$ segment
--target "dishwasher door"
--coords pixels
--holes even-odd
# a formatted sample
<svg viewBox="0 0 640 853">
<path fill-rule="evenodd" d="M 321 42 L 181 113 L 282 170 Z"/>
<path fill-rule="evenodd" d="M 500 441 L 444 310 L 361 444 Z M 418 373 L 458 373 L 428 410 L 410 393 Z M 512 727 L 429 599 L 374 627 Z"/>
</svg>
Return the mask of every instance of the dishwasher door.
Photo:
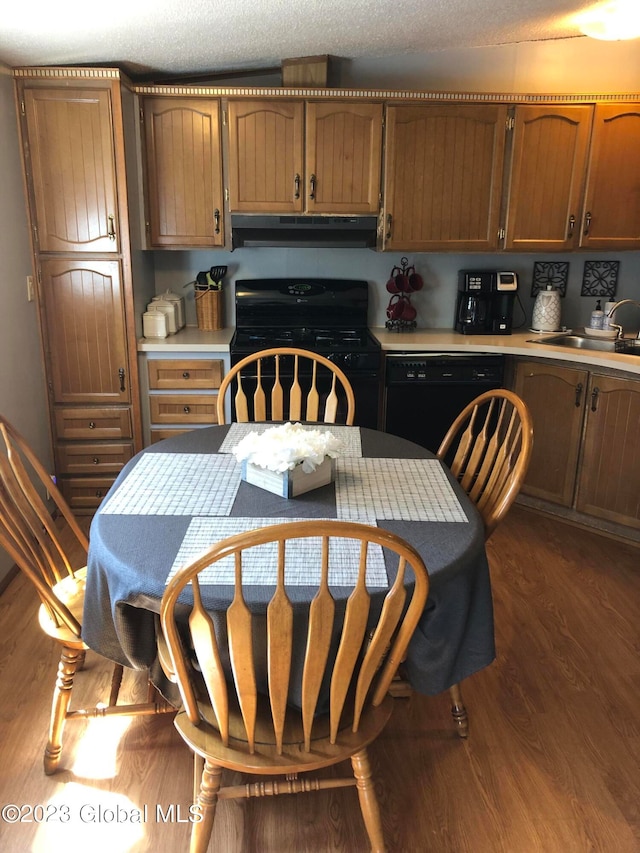
<svg viewBox="0 0 640 853">
<path fill-rule="evenodd" d="M 503 387 L 504 367 L 504 357 L 481 354 L 457 353 L 386 353 L 385 365 L 384 431 L 413 441 L 436 453 L 448 428 L 463 408 L 477 396 L 487 390 Z"/>
</svg>

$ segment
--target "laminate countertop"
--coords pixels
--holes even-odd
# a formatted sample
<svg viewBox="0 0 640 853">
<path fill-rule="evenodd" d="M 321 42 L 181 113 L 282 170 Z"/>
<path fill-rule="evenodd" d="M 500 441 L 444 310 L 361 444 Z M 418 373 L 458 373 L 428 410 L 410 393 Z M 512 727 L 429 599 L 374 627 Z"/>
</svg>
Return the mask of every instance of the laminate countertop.
<svg viewBox="0 0 640 853">
<path fill-rule="evenodd" d="M 584 365 L 590 368 L 606 368 L 640 375 L 640 356 L 586 349 L 575 349 L 539 343 L 536 339 L 550 334 L 537 334 L 530 331 L 516 332 L 510 335 L 463 335 L 449 329 L 419 329 L 409 332 L 392 332 L 382 327 L 372 327 L 370 331 L 380 343 L 384 352 L 452 352 L 500 354 L 551 359 L 577 365 Z M 203 331 L 195 327 L 187 327 L 176 334 L 163 339 L 140 338 L 137 349 L 141 352 L 160 352 L 169 356 L 185 352 L 227 352 L 235 329 L 231 327 L 216 331 Z"/>
</svg>

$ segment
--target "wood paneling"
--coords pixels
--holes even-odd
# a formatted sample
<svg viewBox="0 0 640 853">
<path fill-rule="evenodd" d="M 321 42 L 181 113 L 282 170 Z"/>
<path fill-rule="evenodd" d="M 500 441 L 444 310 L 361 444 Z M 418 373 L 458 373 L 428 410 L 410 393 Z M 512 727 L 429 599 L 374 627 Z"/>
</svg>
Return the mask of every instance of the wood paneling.
<svg viewBox="0 0 640 853">
<path fill-rule="evenodd" d="M 144 101 L 144 118 L 148 181 L 148 198 L 151 233 L 150 238 L 152 246 L 222 246 L 224 242 L 221 151 L 219 121 L 219 102 L 200 99 L 151 98 Z"/>
<path fill-rule="evenodd" d="M 586 248 L 615 250 L 640 248 L 640 106 L 636 104 L 618 104 L 614 105 L 597 105 L 595 113 L 588 178 L 580 240 L 580 245 Z M 591 220 L 586 222 L 587 213 Z"/>
<path fill-rule="evenodd" d="M 119 248 L 117 236 L 117 202 L 110 91 L 106 89 L 70 88 L 57 89 L 25 88 L 24 98 L 29 146 L 28 152 L 32 181 L 39 250 L 43 252 L 117 252 Z"/>
<path fill-rule="evenodd" d="M 437 251 L 441 250 L 488 251 L 497 248 L 507 110 L 505 105 L 466 105 L 389 106 L 387 115 L 385 174 L 385 248 L 407 251 Z"/>
<path fill-rule="evenodd" d="M 303 102 L 275 102 L 255 101 L 230 101 L 228 105 L 229 125 L 229 175 L 230 207 L 231 211 L 281 213 L 302 212 L 304 203 L 303 146 Z M 296 175 L 299 179 L 296 191 Z"/>
<path fill-rule="evenodd" d="M 568 250 L 578 245 L 582 196 L 593 106 L 518 106 L 515 110 L 515 122 L 512 163 L 508 201 L 505 248 L 534 252 Z"/>
<path fill-rule="evenodd" d="M 380 178 L 382 143 L 382 105 L 367 103 L 311 103 L 306 105 L 306 156 L 305 171 L 307 194 L 306 209 L 310 212 L 342 214 L 377 214 L 379 209 Z"/>
<path fill-rule="evenodd" d="M 56 403 L 122 403 L 130 401 L 130 385 L 127 370 L 128 363 L 125 336 L 124 299 L 122 290 L 120 264 L 116 261 L 90 261 L 79 258 L 71 260 L 42 261 L 42 296 L 45 309 L 47 357 L 50 363 L 53 398 Z"/>
</svg>

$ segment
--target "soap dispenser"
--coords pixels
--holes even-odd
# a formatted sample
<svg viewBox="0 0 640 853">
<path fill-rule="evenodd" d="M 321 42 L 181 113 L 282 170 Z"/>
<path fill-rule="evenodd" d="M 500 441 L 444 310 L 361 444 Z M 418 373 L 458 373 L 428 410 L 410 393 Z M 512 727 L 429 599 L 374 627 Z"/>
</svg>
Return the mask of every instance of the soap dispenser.
<svg viewBox="0 0 640 853">
<path fill-rule="evenodd" d="M 601 301 L 597 299 L 595 310 L 591 312 L 589 328 L 597 330 L 602 330 L 604 323 L 604 312 L 601 307 Z"/>
</svg>

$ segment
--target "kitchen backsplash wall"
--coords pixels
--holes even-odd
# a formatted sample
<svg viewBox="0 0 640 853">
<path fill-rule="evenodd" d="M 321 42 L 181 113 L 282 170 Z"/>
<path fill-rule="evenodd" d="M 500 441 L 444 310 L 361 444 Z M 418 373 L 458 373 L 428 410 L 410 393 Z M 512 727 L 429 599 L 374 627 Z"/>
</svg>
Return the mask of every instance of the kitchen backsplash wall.
<svg viewBox="0 0 640 853">
<path fill-rule="evenodd" d="M 196 325 L 193 286 L 183 287 L 195 279 L 197 272 L 221 264 L 227 265 L 225 314 L 227 325 L 234 325 L 233 283 L 236 279 L 303 276 L 366 279 L 370 284 L 370 326 L 384 326 L 389 295 L 385 286 L 392 268 L 405 256 L 424 280 L 425 288 L 411 297 L 417 311 L 417 323 L 420 328 L 453 328 L 459 269 L 485 269 L 512 270 L 518 274 L 520 303 L 516 302 L 513 327 L 529 328 L 535 300 L 531 293 L 535 261 L 569 262 L 566 296 L 562 300 L 562 324 L 575 329 L 588 324 L 596 299 L 581 295 L 585 261 L 620 261 L 615 299 L 630 298 L 640 300 L 640 252 L 553 254 L 413 254 L 380 253 L 365 249 L 243 249 L 231 252 L 205 251 L 178 252 L 158 251 L 152 253 L 155 267 L 156 294 L 169 289 L 186 296 L 187 324 Z M 631 328 L 640 329 L 640 311 L 631 307 L 628 322 Z"/>
</svg>

